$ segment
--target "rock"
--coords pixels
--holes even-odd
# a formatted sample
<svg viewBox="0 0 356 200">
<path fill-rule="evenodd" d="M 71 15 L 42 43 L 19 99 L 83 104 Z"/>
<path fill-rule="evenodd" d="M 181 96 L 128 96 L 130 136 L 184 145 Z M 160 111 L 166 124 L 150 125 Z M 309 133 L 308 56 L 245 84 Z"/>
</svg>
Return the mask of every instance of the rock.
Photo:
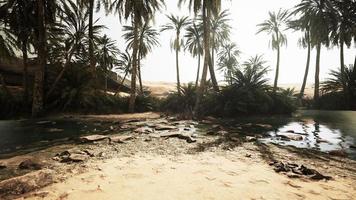
<svg viewBox="0 0 356 200">
<path fill-rule="evenodd" d="M 52 122 L 50 121 L 39 121 L 37 122 L 35 123 L 39 125 L 52 124 Z"/>
<path fill-rule="evenodd" d="M 286 133 L 295 133 L 295 131 L 293 130 L 287 130 Z"/>
<path fill-rule="evenodd" d="M 328 140 L 318 138 L 317 140 L 316 138 L 316 142 L 319 143 L 329 143 L 329 141 L 326 141 Z"/>
<path fill-rule="evenodd" d="M 286 140 L 290 140 L 299 141 L 303 140 L 303 137 L 301 135 L 293 134 L 278 134 L 277 136 L 281 137 L 281 139 Z"/>
<path fill-rule="evenodd" d="M 29 170 L 39 170 L 43 168 L 43 163 L 41 163 L 37 161 L 30 159 L 28 159 L 23 161 L 19 164 L 18 168 L 24 170 L 24 169 Z"/>
<path fill-rule="evenodd" d="M 177 138 L 186 140 L 188 143 L 192 143 L 196 142 L 196 139 L 192 138 L 191 135 L 178 132 L 167 132 L 169 133 L 164 133 L 160 135 L 160 137 L 164 137 L 168 138 L 171 137 L 175 137 Z"/>
<path fill-rule="evenodd" d="M 63 163 L 74 162 L 82 162 L 86 160 L 90 157 L 94 157 L 94 153 L 89 150 L 71 150 L 67 151 L 64 151 L 56 155 L 53 159 Z"/>
<path fill-rule="evenodd" d="M 88 159 L 88 155 L 80 154 L 72 154 L 66 159 L 62 160 L 62 162 L 82 162 Z"/>
<path fill-rule="evenodd" d="M 42 170 L 26 174 L 26 175 L 21 176 L 2 181 L 0 183 L 0 199 L 13 199 L 8 196 L 12 195 L 19 195 L 27 193 L 44 187 L 54 182 L 54 178 L 53 177 L 54 171 L 46 169 L 47 170 Z"/>
<path fill-rule="evenodd" d="M 228 134 L 228 132 L 223 130 L 221 130 L 217 132 L 218 135 L 222 135 L 223 136 Z"/>
<path fill-rule="evenodd" d="M 0 164 L 0 170 L 3 169 L 7 168 L 7 166 L 5 164 L 1 163 Z"/>
<path fill-rule="evenodd" d="M 193 138 L 197 138 L 198 136 L 199 135 L 195 133 L 190 136 Z"/>
<path fill-rule="evenodd" d="M 152 133 L 155 131 L 151 128 L 147 127 L 140 127 L 142 128 L 138 128 L 133 131 L 140 134 L 147 134 Z"/>
<path fill-rule="evenodd" d="M 111 126 L 109 127 L 112 132 L 114 129 L 114 128 L 115 127 Z"/>
<path fill-rule="evenodd" d="M 132 129 L 132 126 L 124 124 L 120 126 L 120 129 L 124 130 L 128 130 Z"/>
<path fill-rule="evenodd" d="M 57 132 L 62 132 L 65 130 L 56 128 L 51 128 L 47 130 L 49 131 L 48 132 L 54 133 Z"/>
<path fill-rule="evenodd" d="M 341 157 L 347 157 L 347 152 L 344 150 L 333 150 L 328 152 L 329 154 L 329 155 Z"/>
<path fill-rule="evenodd" d="M 124 143 L 125 141 L 133 139 L 135 137 L 128 135 L 121 135 L 117 136 L 114 136 L 110 137 L 110 141 L 114 143 Z"/>
<path fill-rule="evenodd" d="M 186 127 L 185 126 L 184 131 L 190 131 L 191 129 Z"/>
<path fill-rule="evenodd" d="M 350 145 L 349 148 L 356 149 L 356 146 L 354 145 Z"/>
<path fill-rule="evenodd" d="M 79 138 L 81 142 L 86 143 L 98 141 L 107 139 L 108 137 L 109 136 L 101 135 L 92 135 L 88 136 L 84 136 Z"/>
<path fill-rule="evenodd" d="M 172 130 L 177 129 L 177 127 L 168 125 L 160 124 L 159 124 L 155 126 L 155 129 L 160 131 L 167 130 Z"/>
<path fill-rule="evenodd" d="M 273 126 L 269 124 L 256 124 L 256 126 L 257 126 L 264 129 L 269 130 L 273 130 Z"/>
<path fill-rule="evenodd" d="M 247 142 L 252 142 L 257 140 L 256 137 L 250 136 L 246 136 L 245 138 Z"/>
</svg>

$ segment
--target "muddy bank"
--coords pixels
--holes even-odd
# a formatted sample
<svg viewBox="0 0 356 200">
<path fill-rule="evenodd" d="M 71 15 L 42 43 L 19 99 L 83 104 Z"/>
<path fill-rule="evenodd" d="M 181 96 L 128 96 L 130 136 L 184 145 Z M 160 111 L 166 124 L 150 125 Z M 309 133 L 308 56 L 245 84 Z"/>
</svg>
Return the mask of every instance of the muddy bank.
<svg viewBox="0 0 356 200">
<path fill-rule="evenodd" d="M 355 182 L 356 178 L 356 162 L 346 158 L 334 157 L 320 152 L 260 143 L 256 141 L 256 136 L 250 135 L 242 135 L 236 132 L 232 133 L 227 129 L 209 119 L 200 122 L 190 121 L 181 121 L 174 118 L 160 118 L 158 114 L 153 118 L 141 116 L 141 118 L 126 116 L 122 118 L 112 117 L 101 117 L 111 121 L 121 121 L 117 124 L 120 128 L 116 135 L 87 143 L 61 145 L 0 161 L 6 168 L 0 170 L 6 170 L 14 173 L 6 178 L 26 174 L 39 173 L 43 170 L 50 171 L 50 179 L 46 175 L 46 184 L 31 185 L 25 190 L 2 190 L 2 198 L 9 199 L 17 198 L 36 199 L 142 199 L 143 195 L 147 199 L 234 199 L 238 196 L 248 199 L 257 199 L 261 198 L 270 199 L 281 198 L 304 199 L 352 199 L 356 194 Z M 274 161 L 297 164 L 319 172 L 332 179 L 313 180 L 307 175 L 289 177 L 289 172 L 276 172 L 274 167 L 269 165 Z M 19 165 L 25 160 L 33 160 L 41 163 L 40 170 L 26 169 L 20 169 Z M 96 116 L 86 117 L 82 117 L 93 120 Z M 187 136 L 195 140 L 188 142 Z"/>
</svg>

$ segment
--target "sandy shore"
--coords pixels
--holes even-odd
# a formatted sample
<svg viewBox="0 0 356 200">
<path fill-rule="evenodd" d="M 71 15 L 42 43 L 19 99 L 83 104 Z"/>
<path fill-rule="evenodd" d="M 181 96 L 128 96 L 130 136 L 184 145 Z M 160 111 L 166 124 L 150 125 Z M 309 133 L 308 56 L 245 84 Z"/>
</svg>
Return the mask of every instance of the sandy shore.
<svg viewBox="0 0 356 200">
<path fill-rule="evenodd" d="M 245 137 L 232 138 L 228 134 L 211 136 L 201 135 L 210 125 L 206 127 L 199 127 L 197 142 L 191 143 L 179 138 L 161 138 L 153 137 L 148 134 L 131 133 L 134 139 L 121 143 L 108 143 L 104 141 L 99 143 L 76 145 L 62 145 L 10 159 L 14 166 L 24 158 L 40 158 L 47 163 L 46 169 L 52 170 L 53 182 L 47 186 L 20 196 L 12 196 L 7 199 L 25 199 L 76 200 L 121 199 L 130 200 L 143 199 L 182 200 L 191 199 L 195 200 L 216 199 L 353 199 L 356 195 L 356 162 L 346 158 L 332 157 L 324 153 L 274 145 L 267 145 L 243 139 Z M 274 160 L 286 163 L 296 163 L 318 171 L 324 175 L 331 176 L 332 180 L 312 180 L 307 177 L 290 178 L 285 173 L 276 173 L 269 163 Z M 53 155 L 67 149 L 73 151 L 88 150 L 96 156 L 79 163 L 61 163 L 52 159 Z M 161 123 L 166 121 L 153 112 L 131 116 L 135 118 L 145 118 L 144 123 L 149 124 Z M 124 116 L 98 117 L 96 118 L 102 120 L 130 120 L 129 115 Z M 193 124 L 193 121 L 177 121 L 181 123 Z M 143 122 L 126 122 L 122 125 Z M 91 115 L 90 119 L 96 117 Z"/>
</svg>

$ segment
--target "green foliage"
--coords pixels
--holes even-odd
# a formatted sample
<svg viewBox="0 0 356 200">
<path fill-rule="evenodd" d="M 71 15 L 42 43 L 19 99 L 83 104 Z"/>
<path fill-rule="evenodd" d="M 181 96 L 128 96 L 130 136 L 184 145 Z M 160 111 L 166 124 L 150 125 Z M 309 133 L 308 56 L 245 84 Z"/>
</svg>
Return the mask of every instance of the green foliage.
<svg viewBox="0 0 356 200">
<path fill-rule="evenodd" d="M 194 84 L 192 83 L 188 83 L 190 84 L 181 87 L 181 94 L 176 93 L 178 92 L 173 92 L 169 94 L 167 98 L 162 101 L 161 108 L 164 112 L 165 111 L 176 113 L 192 113 L 193 111 L 194 106 L 196 98 L 196 88 Z"/>
</svg>

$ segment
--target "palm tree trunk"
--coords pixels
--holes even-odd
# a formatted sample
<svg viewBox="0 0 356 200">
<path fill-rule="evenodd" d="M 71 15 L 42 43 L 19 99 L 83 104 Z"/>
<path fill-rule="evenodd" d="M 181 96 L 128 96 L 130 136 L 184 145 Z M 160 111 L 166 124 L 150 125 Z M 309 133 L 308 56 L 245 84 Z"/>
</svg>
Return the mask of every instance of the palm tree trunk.
<svg viewBox="0 0 356 200">
<path fill-rule="evenodd" d="M 180 83 L 179 68 L 179 48 L 178 50 L 180 43 L 179 45 L 180 40 L 179 36 L 180 34 L 177 30 L 176 41 L 176 46 L 177 44 L 176 51 L 176 66 L 177 82 L 177 91 L 180 96 L 181 94 L 181 90 L 180 90 L 181 88 Z"/>
<path fill-rule="evenodd" d="M 314 95 L 314 103 L 318 103 L 319 97 L 319 82 L 320 66 L 320 60 L 321 48 L 321 44 L 320 41 L 317 45 L 317 50 L 316 61 L 315 74 L 315 78 Z"/>
<path fill-rule="evenodd" d="M 348 108 L 348 109 L 350 108 L 349 103 L 349 93 L 346 84 L 345 76 L 345 72 L 344 55 L 344 43 L 341 39 L 340 44 L 340 62 L 341 78 L 343 88 L 343 92 L 345 101 L 345 106 L 349 107 Z"/>
<path fill-rule="evenodd" d="M 120 91 L 120 87 L 123 86 L 123 85 L 125 81 L 129 71 L 126 71 L 124 76 L 122 80 L 123 81 L 121 81 L 116 93 L 115 92 L 115 97 Z"/>
<path fill-rule="evenodd" d="M 46 41 L 45 20 L 44 1 L 42 0 L 37 0 L 38 14 L 38 46 L 37 44 L 38 50 L 38 67 L 39 67 L 35 73 L 34 84 L 33 98 L 32 111 L 32 117 L 38 117 L 43 114 L 44 108 L 44 76 L 46 61 Z"/>
<path fill-rule="evenodd" d="M 201 81 L 200 86 L 197 91 L 197 96 L 194 109 L 194 115 L 197 115 L 200 107 L 200 103 L 204 93 L 206 85 L 206 80 L 208 68 L 210 57 L 210 22 L 209 24 L 211 12 L 209 8 L 207 8 L 207 3 L 205 0 L 203 3 L 203 17 L 204 37 L 204 63 Z"/>
<path fill-rule="evenodd" d="M 214 90 L 218 92 L 219 90 L 219 89 L 215 73 L 215 67 L 214 69 L 215 63 L 214 56 L 215 52 L 214 54 L 215 42 L 215 35 L 213 32 L 211 50 L 212 50 L 211 54 L 211 58 L 209 62 L 209 69 L 210 75 L 212 82 Z"/>
<path fill-rule="evenodd" d="M 108 89 L 108 76 L 109 75 L 105 74 L 105 93 L 107 93 Z"/>
<path fill-rule="evenodd" d="M 142 96 L 143 93 L 143 86 L 142 82 L 141 67 L 141 61 L 139 57 L 138 60 L 138 75 L 140 87 L 140 92 Z"/>
<path fill-rule="evenodd" d="M 280 47 L 278 43 L 277 52 L 277 58 L 276 71 L 275 75 L 274 84 L 273 91 L 275 92 L 277 90 L 278 84 L 279 73 L 280 61 Z M 278 40 L 278 34 L 277 36 L 277 42 Z"/>
<path fill-rule="evenodd" d="M 22 40 L 22 45 L 23 63 L 23 82 L 24 94 L 23 98 L 24 102 L 27 102 L 28 100 L 28 68 L 28 62 L 27 45 L 27 39 L 23 41 Z"/>
<path fill-rule="evenodd" d="M 132 57 L 133 59 L 133 63 L 131 75 L 131 87 L 129 105 L 129 112 L 133 113 L 135 110 L 136 92 L 136 83 L 137 69 L 137 65 L 138 43 L 138 29 L 140 25 L 140 17 L 136 14 L 135 13 L 134 24 L 134 34 L 133 49 L 133 53 Z"/>
<path fill-rule="evenodd" d="M 198 56 L 198 62 L 197 75 L 196 80 L 195 87 L 198 87 L 199 82 L 200 68 L 200 53 Z"/>
<path fill-rule="evenodd" d="M 308 75 L 309 71 L 310 62 L 311 50 L 311 45 L 309 39 L 309 33 L 306 34 L 308 34 L 307 38 L 308 36 L 308 47 L 307 60 L 304 76 L 302 85 L 299 96 L 299 100 L 303 100 L 301 99 L 303 98 L 306 85 Z"/>
<path fill-rule="evenodd" d="M 93 43 L 94 43 L 93 38 L 93 16 L 94 4 L 94 0 L 90 0 L 89 3 L 89 37 L 89 53 L 90 65 L 90 69 L 94 78 L 96 77 L 95 70 L 95 66 L 94 50 Z"/>
</svg>

